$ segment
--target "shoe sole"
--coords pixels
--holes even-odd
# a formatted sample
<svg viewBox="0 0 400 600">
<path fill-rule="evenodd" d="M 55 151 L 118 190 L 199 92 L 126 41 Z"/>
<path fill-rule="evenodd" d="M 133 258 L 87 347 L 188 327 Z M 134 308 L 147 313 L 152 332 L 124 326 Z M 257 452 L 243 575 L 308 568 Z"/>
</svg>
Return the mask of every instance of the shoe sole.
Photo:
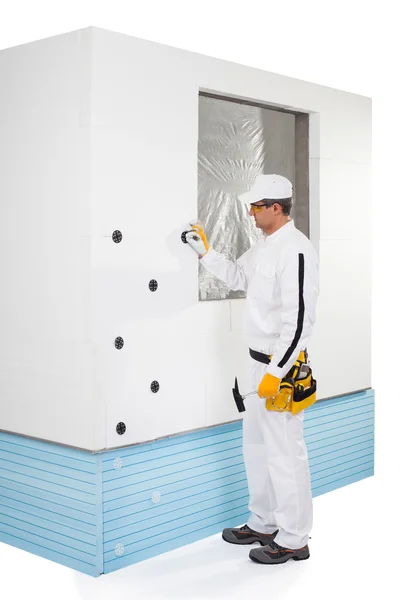
<svg viewBox="0 0 400 600">
<path fill-rule="evenodd" d="M 286 558 L 277 559 L 276 561 L 266 562 L 262 561 L 264 560 L 259 560 L 255 557 L 250 554 L 249 553 L 249 558 L 253 561 L 259 564 L 262 564 L 273 565 L 286 563 L 289 560 L 299 561 L 308 559 L 310 558 L 310 554 L 307 556 L 302 557 L 296 556 L 289 556 Z"/>
</svg>

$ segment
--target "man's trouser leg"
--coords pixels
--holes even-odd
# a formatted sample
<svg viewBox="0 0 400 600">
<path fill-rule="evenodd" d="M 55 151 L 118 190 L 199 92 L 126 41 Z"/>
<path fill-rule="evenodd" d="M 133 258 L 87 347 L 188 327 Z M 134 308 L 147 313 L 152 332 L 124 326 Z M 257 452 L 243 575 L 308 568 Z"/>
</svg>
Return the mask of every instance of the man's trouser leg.
<svg viewBox="0 0 400 600">
<path fill-rule="evenodd" d="M 252 513 L 247 525 L 251 528 L 262 533 L 271 533 L 280 528 L 275 540 L 279 545 L 289 548 L 300 548 L 307 544 L 312 525 L 312 502 L 311 485 L 307 451 L 303 436 L 303 427 L 304 411 L 294 416 L 289 412 L 267 411 L 264 400 L 254 395 L 246 399 L 246 410 L 243 414 L 243 452 L 250 496 L 249 509 Z M 268 367 L 250 358 L 248 383 L 249 391 L 256 390 Z"/>
</svg>

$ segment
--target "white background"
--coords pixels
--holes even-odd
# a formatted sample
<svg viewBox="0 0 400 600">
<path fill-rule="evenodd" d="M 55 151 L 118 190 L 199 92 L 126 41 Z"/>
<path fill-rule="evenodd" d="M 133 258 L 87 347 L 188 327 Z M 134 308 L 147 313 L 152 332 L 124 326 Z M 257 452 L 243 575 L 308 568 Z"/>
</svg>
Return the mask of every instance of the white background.
<svg viewBox="0 0 400 600">
<path fill-rule="evenodd" d="M 397 377 L 400 339 L 399 256 L 400 249 L 399 210 L 399 66 L 395 57 L 399 54 L 398 7 L 387 0 L 371 3 L 352 1 L 250 1 L 137 1 L 89 2 L 72 0 L 68 2 L 22 1 L 0 2 L 0 49 L 93 25 L 328 86 L 373 97 L 373 263 L 372 384 L 376 392 L 376 477 L 316 499 L 312 558 L 298 565 L 290 562 L 279 571 L 251 570 L 243 548 L 220 549 L 220 542 L 215 538 L 130 568 L 113 578 L 89 581 L 66 569 L 0 544 L 0 581 L 2 598 L 58 599 L 121 598 L 215 598 L 260 595 L 278 598 L 326 598 L 358 596 L 369 597 L 381 591 L 390 597 L 399 597 L 397 571 L 399 535 L 399 427 L 400 395 Z M 188 568 L 189 555 L 192 559 L 191 590 L 179 567 Z M 230 569 L 234 567 L 237 584 L 233 588 Z M 185 595 L 178 583 L 182 578 L 187 584 Z M 226 562 L 217 565 L 222 551 Z"/>
</svg>

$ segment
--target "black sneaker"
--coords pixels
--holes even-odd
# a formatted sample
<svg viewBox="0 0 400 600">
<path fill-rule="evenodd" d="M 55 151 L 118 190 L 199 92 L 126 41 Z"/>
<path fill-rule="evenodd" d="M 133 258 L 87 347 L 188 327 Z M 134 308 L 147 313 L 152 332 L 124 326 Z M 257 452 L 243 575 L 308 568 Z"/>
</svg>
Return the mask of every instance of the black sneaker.
<svg viewBox="0 0 400 600">
<path fill-rule="evenodd" d="M 273 541 L 261 548 L 252 549 L 249 554 L 250 559 L 256 562 L 266 564 L 277 564 L 287 562 L 290 558 L 296 561 L 308 559 L 310 555 L 308 544 L 300 549 L 291 549 L 285 548 Z"/>
<path fill-rule="evenodd" d="M 271 543 L 278 532 L 278 530 L 271 534 L 266 534 L 257 532 L 248 527 L 247 524 L 239 528 L 228 528 L 223 530 L 222 534 L 222 538 L 227 542 L 235 544 L 251 544 L 255 542 L 259 542 L 263 546 Z"/>
</svg>

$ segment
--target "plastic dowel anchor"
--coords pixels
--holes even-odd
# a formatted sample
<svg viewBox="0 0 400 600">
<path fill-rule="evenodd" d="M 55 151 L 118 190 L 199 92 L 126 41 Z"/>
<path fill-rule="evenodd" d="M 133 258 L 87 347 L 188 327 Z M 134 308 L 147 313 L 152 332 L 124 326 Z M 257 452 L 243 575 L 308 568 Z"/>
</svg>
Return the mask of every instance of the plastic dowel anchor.
<svg viewBox="0 0 400 600">
<path fill-rule="evenodd" d="M 182 232 L 181 237 L 181 241 L 184 243 L 188 243 L 186 238 L 186 234 L 195 230 L 188 230 L 190 231 L 186 231 Z M 195 241 L 199 241 L 200 240 L 200 236 L 196 235 L 192 237 Z"/>
</svg>

